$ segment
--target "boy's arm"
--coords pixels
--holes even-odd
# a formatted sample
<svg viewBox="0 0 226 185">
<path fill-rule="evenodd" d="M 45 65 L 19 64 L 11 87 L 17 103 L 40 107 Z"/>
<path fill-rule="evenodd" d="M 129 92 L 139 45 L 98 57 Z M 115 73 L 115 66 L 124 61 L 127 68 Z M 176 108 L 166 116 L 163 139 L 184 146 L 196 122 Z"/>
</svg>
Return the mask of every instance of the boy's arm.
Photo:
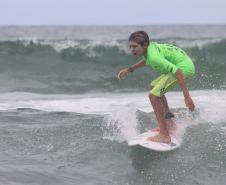
<svg viewBox="0 0 226 185">
<path fill-rule="evenodd" d="M 146 64 L 145 65 L 145 60 L 141 59 L 143 60 L 141 60 L 135 64 L 130 67 L 125 68 L 119 71 L 118 75 L 117 76 L 118 79 L 120 80 L 124 78 L 124 77 L 128 75 L 129 72 L 133 72 L 134 70 L 145 66 Z"/>
<path fill-rule="evenodd" d="M 186 105 L 190 111 L 193 111 L 195 107 L 192 99 L 190 96 L 189 91 L 187 87 L 185 77 L 183 73 L 180 69 L 177 69 L 176 73 L 175 74 L 181 89 L 183 93 L 185 99 L 185 103 Z"/>
<path fill-rule="evenodd" d="M 133 65 L 129 68 L 131 73 L 133 70 L 134 72 L 134 70 L 145 66 L 146 64 L 145 65 L 145 60 L 141 59 L 143 60 L 141 60 L 137 63 Z"/>
<path fill-rule="evenodd" d="M 186 83 L 185 77 L 182 71 L 175 65 L 169 62 L 165 59 L 161 57 L 157 57 L 152 60 L 155 68 L 159 69 L 165 72 L 175 74 L 181 89 L 184 95 L 185 101 L 186 106 L 187 106 L 190 111 L 193 111 L 195 107 L 192 98 L 190 96 Z"/>
</svg>

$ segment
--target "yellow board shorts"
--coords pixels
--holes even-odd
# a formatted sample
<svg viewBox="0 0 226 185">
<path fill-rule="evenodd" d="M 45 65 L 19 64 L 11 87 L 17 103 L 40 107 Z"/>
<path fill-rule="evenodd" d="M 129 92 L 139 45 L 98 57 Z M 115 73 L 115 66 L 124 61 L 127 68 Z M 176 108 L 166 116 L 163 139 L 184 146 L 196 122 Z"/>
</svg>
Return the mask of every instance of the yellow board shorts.
<svg viewBox="0 0 226 185">
<path fill-rule="evenodd" d="M 150 85 L 151 85 L 152 88 L 150 92 L 152 94 L 159 97 L 163 96 L 163 95 L 174 87 L 177 83 L 177 81 L 176 76 L 170 73 L 166 74 L 163 74 L 158 77 L 152 81 Z"/>
</svg>

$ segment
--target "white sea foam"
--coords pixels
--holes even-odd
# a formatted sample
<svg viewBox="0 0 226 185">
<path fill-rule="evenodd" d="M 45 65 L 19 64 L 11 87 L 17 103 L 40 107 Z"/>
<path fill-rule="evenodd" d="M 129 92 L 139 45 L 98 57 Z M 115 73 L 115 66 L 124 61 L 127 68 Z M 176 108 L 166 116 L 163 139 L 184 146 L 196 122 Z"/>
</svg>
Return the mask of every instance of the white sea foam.
<svg viewBox="0 0 226 185">
<path fill-rule="evenodd" d="M 103 47 L 107 49 L 108 48 L 116 47 L 120 50 L 118 51 L 129 54 L 129 51 L 126 42 L 122 42 L 115 40 L 107 41 L 99 40 L 85 41 L 73 40 L 69 39 L 61 40 L 38 40 L 36 37 L 25 40 L 20 40 L 24 46 L 29 46 L 30 43 L 33 42 L 32 43 L 44 46 L 51 46 L 55 51 L 59 53 L 66 49 L 73 48 L 75 52 L 76 49 L 82 50 L 87 52 L 84 53 L 90 58 L 100 56 L 100 54 L 95 48 L 99 47 L 99 46 Z"/>
<path fill-rule="evenodd" d="M 103 128 L 103 138 L 120 142 L 127 141 L 135 136 L 139 134 L 138 128 L 139 122 L 137 118 L 137 110 L 145 112 L 154 112 L 148 98 L 147 93 L 105 93 L 97 94 L 71 95 L 48 95 L 25 93 L 6 93 L 0 95 L 0 111 L 8 111 L 23 108 L 35 109 L 50 112 L 72 112 L 86 114 L 94 114 L 103 115 L 104 119 Z M 191 121 L 187 120 L 179 120 L 179 132 L 181 136 L 185 133 L 186 128 L 201 123 L 211 123 L 216 124 L 221 123 L 219 128 L 223 128 L 222 123 L 226 123 L 226 91 L 221 91 L 207 90 L 205 91 L 192 91 L 191 93 L 197 109 L 199 113 L 195 120 Z M 171 107 L 176 109 L 185 107 L 183 97 L 181 92 L 171 92 L 167 94 L 168 103 Z M 225 129 L 221 130 L 225 133 Z"/>
<path fill-rule="evenodd" d="M 116 140 L 120 142 L 131 139 L 133 137 L 138 134 L 137 126 L 138 122 L 137 117 L 136 108 L 134 104 L 129 104 L 125 106 L 124 106 L 119 109 L 115 111 L 114 111 L 107 116 L 105 117 L 106 127 L 109 129 L 104 129 L 104 137 L 105 139 Z"/>
<path fill-rule="evenodd" d="M 87 42 L 82 41 L 69 39 L 59 40 L 40 40 L 35 37 L 27 39 L 23 40 L 24 39 L 18 39 L 25 45 L 23 46 L 28 46 L 31 42 L 35 44 L 37 44 L 45 46 L 51 46 L 55 51 L 59 53 L 63 50 L 70 48 L 77 49 L 85 50 L 87 54 L 87 56 L 92 57 L 96 57 L 100 55 L 95 49 L 97 47 L 101 46 L 107 48 L 113 47 L 117 47 L 121 53 L 122 52 L 129 54 L 129 51 L 127 47 L 127 42 L 125 41 L 122 42 L 117 40 L 105 41 L 107 40 L 99 40 L 85 41 Z M 178 45 L 179 47 L 188 48 L 197 47 L 200 49 L 207 45 L 213 44 L 222 41 L 222 38 L 205 38 L 201 39 L 167 39 L 169 40 L 164 42 L 166 42 Z"/>
<path fill-rule="evenodd" d="M 120 111 L 123 107 L 127 107 L 132 104 L 138 110 L 146 112 L 152 112 L 153 110 L 149 101 L 148 95 L 145 91 L 145 93 L 97 93 L 78 95 L 64 95 L 52 94 L 48 95 L 28 93 L 15 92 L 13 93 L 1 93 L 0 100 L 0 110 L 4 111 L 7 110 L 21 108 L 29 108 L 52 112 L 55 111 L 73 112 L 87 114 L 107 114 L 111 113 L 115 111 Z M 226 120 L 226 92 L 223 90 L 201 90 L 199 91 L 192 91 L 191 94 L 194 100 L 196 107 L 200 112 L 201 117 L 206 120 L 215 122 L 218 121 Z M 181 92 L 171 92 L 166 94 L 170 107 L 175 108 L 180 108 L 185 107 L 183 97 Z"/>
<path fill-rule="evenodd" d="M 144 112 L 154 112 L 148 98 L 147 93 L 121 93 L 114 94 L 109 93 L 76 95 L 47 95 L 24 93 L 6 93 L 0 95 L 0 111 L 8 111 L 20 108 L 28 108 L 51 112 L 73 112 L 85 114 L 96 114 L 103 115 L 105 118 L 106 126 L 115 130 L 106 133 L 104 137 L 110 139 L 115 139 L 119 141 L 127 140 L 133 136 L 138 134 L 137 127 L 137 118 L 136 111 L 140 110 Z M 198 117 L 194 123 L 189 123 L 183 122 L 183 130 L 192 124 L 210 122 L 214 124 L 222 123 L 226 123 L 226 92 L 217 90 L 206 90 L 204 91 L 192 91 L 191 93 L 197 109 L 199 113 Z M 183 97 L 181 92 L 171 92 L 167 94 L 169 106 L 173 108 L 180 108 L 185 107 Z"/>
</svg>

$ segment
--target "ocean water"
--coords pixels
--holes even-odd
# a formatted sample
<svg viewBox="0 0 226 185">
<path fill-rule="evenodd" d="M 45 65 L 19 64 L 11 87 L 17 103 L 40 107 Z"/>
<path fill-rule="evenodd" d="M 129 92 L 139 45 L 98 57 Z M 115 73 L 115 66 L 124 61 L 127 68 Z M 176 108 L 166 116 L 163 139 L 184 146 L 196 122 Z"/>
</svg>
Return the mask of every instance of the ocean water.
<svg viewBox="0 0 226 185">
<path fill-rule="evenodd" d="M 158 26 L 23 26 L 19 27 L 13 26 L 0 27 L 0 185 L 6 185 L 172 185 L 225 185 L 226 177 L 226 54 L 226 25 L 208 25 Z M 183 145 L 177 150 L 165 153 L 155 152 L 139 147 L 131 147 L 127 145 L 127 141 L 138 134 L 156 126 L 156 121 L 154 113 L 148 98 L 149 84 L 158 74 L 147 67 L 130 74 L 122 81 L 116 80 L 116 74 L 122 68 L 131 65 L 137 61 L 130 56 L 127 45 L 127 37 L 135 30 L 146 30 L 150 35 L 151 40 L 164 43 L 171 43 L 183 48 L 191 57 L 195 63 L 197 74 L 187 82 L 197 110 L 191 114 L 186 110 L 182 94 L 177 87 L 166 95 L 173 112 L 178 112 L 187 116 L 190 120 L 179 117 L 176 120 L 183 136 Z"/>
</svg>

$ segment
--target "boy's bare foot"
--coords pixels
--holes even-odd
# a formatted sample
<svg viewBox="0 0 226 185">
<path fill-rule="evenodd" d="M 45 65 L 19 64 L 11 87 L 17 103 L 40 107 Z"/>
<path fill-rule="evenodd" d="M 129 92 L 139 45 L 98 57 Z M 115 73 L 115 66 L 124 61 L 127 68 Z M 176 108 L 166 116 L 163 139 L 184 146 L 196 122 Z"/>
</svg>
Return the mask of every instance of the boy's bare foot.
<svg viewBox="0 0 226 185">
<path fill-rule="evenodd" d="M 176 124 L 175 123 L 171 123 L 171 122 L 167 124 L 167 128 L 169 131 L 169 133 L 174 135 L 176 132 Z M 160 128 L 158 127 L 155 128 L 150 131 L 159 132 L 160 132 Z"/>
<path fill-rule="evenodd" d="M 151 137 L 150 136 L 147 140 L 155 142 L 168 143 L 172 142 L 171 141 L 171 140 L 170 136 L 166 136 L 161 134 L 158 134 L 158 135 Z"/>
</svg>

